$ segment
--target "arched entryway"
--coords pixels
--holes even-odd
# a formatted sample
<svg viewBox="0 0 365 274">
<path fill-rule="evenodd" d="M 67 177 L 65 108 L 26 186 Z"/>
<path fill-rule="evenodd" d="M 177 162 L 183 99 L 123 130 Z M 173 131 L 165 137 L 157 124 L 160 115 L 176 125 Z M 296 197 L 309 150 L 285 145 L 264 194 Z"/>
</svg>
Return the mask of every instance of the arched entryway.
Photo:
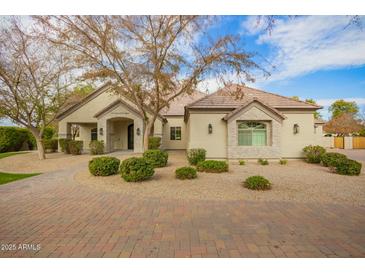
<svg viewBox="0 0 365 274">
<path fill-rule="evenodd" d="M 132 119 L 121 117 L 116 118 L 112 118 L 107 120 L 107 147 L 109 152 L 121 150 L 134 150 L 134 122 Z"/>
</svg>

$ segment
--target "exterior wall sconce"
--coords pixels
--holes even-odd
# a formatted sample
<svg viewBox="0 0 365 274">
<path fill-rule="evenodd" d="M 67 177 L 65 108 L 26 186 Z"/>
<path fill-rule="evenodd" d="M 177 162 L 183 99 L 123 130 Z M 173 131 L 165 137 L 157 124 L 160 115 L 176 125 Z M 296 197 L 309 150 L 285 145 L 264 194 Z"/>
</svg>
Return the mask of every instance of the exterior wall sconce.
<svg viewBox="0 0 365 274">
<path fill-rule="evenodd" d="M 293 132 L 294 134 L 298 134 L 299 132 L 299 125 L 298 124 L 294 124 L 293 128 Z"/>
<path fill-rule="evenodd" d="M 140 133 L 140 128 L 137 128 L 136 131 L 136 133 L 139 137 Z"/>
<path fill-rule="evenodd" d="M 102 137 L 103 133 L 103 128 L 99 128 L 99 135 L 101 135 Z"/>
<path fill-rule="evenodd" d="M 208 127 L 208 133 L 211 134 L 212 134 L 213 131 L 212 124 L 209 124 Z"/>
</svg>

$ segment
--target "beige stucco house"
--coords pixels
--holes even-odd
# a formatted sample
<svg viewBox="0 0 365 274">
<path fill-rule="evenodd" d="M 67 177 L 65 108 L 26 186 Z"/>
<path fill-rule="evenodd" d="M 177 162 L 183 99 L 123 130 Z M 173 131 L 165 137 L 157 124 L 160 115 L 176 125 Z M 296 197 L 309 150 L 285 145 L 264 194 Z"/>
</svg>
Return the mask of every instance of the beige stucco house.
<svg viewBox="0 0 365 274">
<path fill-rule="evenodd" d="M 238 159 L 247 158 L 295 158 L 302 157 L 302 147 L 311 144 L 323 145 L 322 122 L 314 119 L 314 112 L 322 107 L 279 95 L 244 86 L 230 85 L 208 95 L 197 91 L 192 95 L 185 95 L 178 98 L 171 104 L 170 108 L 163 110 L 156 121 L 154 127 L 154 135 L 162 137 L 162 148 L 170 150 L 177 149 L 206 148 L 208 158 Z M 84 149 L 87 150 L 91 140 L 103 140 L 107 151 L 126 150 L 137 152 L 143 152 L 143 123 L 135 105 L 130 101 L 111 92 L 112 87 L 107 84 L 97 89 L 78 103 L 65 110 L 58 115 L 59 127 L 59 138 L 69 137 L 71 133 L 71 126 L 77 124 L 80 129 L 78 139 L 84 140 Z"/>
</svg>

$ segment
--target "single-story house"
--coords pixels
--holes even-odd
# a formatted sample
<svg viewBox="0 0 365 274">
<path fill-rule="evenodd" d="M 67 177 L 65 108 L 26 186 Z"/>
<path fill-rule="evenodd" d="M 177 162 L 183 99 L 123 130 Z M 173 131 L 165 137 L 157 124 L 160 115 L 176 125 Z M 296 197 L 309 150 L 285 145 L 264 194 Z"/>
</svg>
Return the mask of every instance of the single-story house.
<svg viewBox="0 0 365 274">
<path fill-rule="evenodd" d="M 170 150 L 200 148 L 207 149 L 207 158 L 237 159 L 246 158 L 295 158 L 302 157 L 302 148 L 310 144 L 322 144 L 323 135 L 322 130 L 323 122 L 314 119 L 314 113 L 320 106 L 245 86 L 230 85 L 208 95 L 200 92 L 181 96 L 171 103 L 170 108 L 162 110 L 154 125 L 154 135 L 162 138 L 162 148 Z M 57 116 L 59 123 L 59 138 L 68 138 L 71 133 L 71 126 L 76 124 L 80 127 L 78 139 L 84 140 L 84 149 L 88 149 L 90 140 L 103 140 L 107 152 L 118 150 L 128 150 L 136 152 L 143 152 L 143 121 L 135 105 L 126 98 L 122 98 L 111 91 L 111 85 L 105 84 L 91 93 L 79 102 L 63 111 Z"/>
</svg>

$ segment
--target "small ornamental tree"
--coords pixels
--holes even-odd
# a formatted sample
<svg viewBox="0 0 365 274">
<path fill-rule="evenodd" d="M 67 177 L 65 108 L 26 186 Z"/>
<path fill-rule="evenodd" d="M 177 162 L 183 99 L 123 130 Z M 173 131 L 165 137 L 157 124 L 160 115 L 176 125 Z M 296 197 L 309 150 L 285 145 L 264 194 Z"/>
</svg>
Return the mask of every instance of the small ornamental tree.
<svg viewBox="0 0 365 274">
<path fill-rule="evenodd" d="M 348 113 L 344 113 L 342 114 L 337 116 L 333 118 L 327 123 L 325 124 L 323 128 L 325 132 L 330 133 L 337 134 L 342 136 L 354 133 L 360 132 L 363 127 L 360 122 L 360 121 L 356 120 L 352 114 Z"/>
</svg>

